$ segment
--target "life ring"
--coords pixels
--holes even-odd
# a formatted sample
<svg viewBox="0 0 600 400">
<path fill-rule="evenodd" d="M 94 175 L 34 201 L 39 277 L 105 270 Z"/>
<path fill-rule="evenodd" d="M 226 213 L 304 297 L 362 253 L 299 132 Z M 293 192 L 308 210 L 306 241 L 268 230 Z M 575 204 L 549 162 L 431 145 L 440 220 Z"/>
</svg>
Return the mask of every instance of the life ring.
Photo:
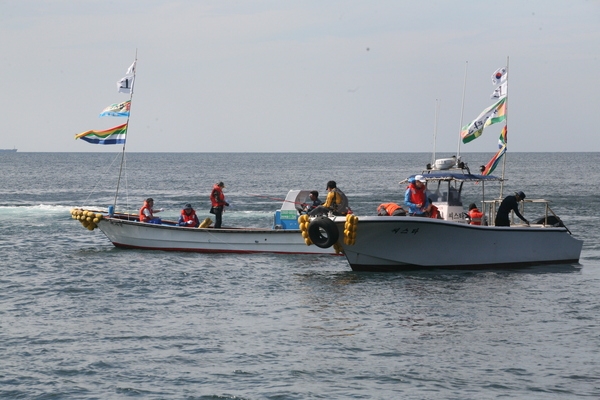
<svg viewBox="0 0 600 400">
<path fill-rule="evenodd" d="M 324 248 L 329 248 L 339 240 L 339 230 L 333 221 L 326 217 L 319 217 L 311 221 L 308 227 L 308 234 L 310 239 L 317 247 Z"/>
</svg>

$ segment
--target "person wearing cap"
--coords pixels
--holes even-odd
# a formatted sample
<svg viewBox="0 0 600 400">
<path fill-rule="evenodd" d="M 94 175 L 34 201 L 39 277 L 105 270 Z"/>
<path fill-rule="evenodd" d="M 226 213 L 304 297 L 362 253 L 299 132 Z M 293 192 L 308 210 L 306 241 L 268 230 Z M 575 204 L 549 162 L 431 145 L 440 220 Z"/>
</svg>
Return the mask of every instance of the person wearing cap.
<svg viewBox="0 0 600 400">
<path fill-rule="evenodd" d="M 215 223 L 214 228 L 221 228 L 222 224 L 222 214 L 225 206 L 229 206 L 229 203 L 225 199 L 223 192 L 225 186 L 223 182 L 219 182 L 213 186 L 210 196 L 211 204 L 211 208 L 210 212 L 215 215 Z"/>
<path fill-rule="evenodd" d="M 427 216 L 426 212 L 429 207 L 429 201 L 426 194 L 426 179 L 421 175 L 417 175 L 408 179 L 409 184 L 405 192 L 404 204 L 408 207 L 409 215 L 425 217 Z"/>
<path fill-rule="evenodd" d="M 179 226 L 196 228 L 201 224 L 197 216 L 195 211 L 189 203 L 184 206 L 181 212 L 178 223 Z"/>
<path fill-rule="evenodd" d="M 326 190 L 328 192 L 325 203 L 315 208 L 307 214 L 313 216 L 328 214 L 330 211 L 333 215 L 340 216 L 344 216 L 351 212 L 346 195 L 338 188 L 335 181 L 332 180 L 327 182 Z"/>
<path fill-rule="evenodd" d="M 525 196 L 524 192 L 520 191 L 513 194 L 505 197 L 501 203 L 498 209 L 495 220 L 495 226 L 510 226 L 509 214 L 512 210 L 525 224 L 529 225 L 528 220 L 523 217 L 519 211 L 518 206 L 518 202 L 524 200 L 526 196 Z"/>
<path fill-rule="evenodd" d="M 139 221 L 147 223 L 159 223 L 161 222 L 160 218 L 154 216 L 153 214 L 162 211 L 162 209 L 153 209 L 154 202 L 152 198 L 147 198 L 144 202 L 143 206 L 139 209 Z"/>
<path fill-rule="evenodd" d="M 480 211 L 475 203 L 471 203 L 469 206 L 469 211 L 468 213 L 471 225 L 482 225 L 483 213 Z"/>
</svg>

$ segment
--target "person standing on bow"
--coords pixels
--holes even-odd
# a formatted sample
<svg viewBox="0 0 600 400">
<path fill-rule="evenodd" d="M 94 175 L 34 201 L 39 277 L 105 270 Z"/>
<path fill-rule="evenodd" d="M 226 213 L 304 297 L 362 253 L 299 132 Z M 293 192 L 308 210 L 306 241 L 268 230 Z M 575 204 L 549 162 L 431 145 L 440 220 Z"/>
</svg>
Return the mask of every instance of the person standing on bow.
<svg viewBox="0 0 600 400">
<path fill-rule="evenodd" d="M 512 210 L 525 224 L 529 225 L 529 221 L 522 216 L 518 209 L 518 202 L 524 200 L 526 196 L 521 190 L 520 192 L 516 192 L 512 195 L 506 196 L 501 203 L 498 209 L 495 220 L 495 226 L 510 226 L 509 214 Z"/>
<path fill-rule="evenodd" d="M 313 216 L 327 214 L 331 211 L 335 216 L 344 216 L 351 212 L 346 195 L 339 189 L 338 189 L 335 181 L 328 181 L 326 189 L 328 192 L 325 203 L 319 206 L 318 206 L 308 213 L 308 215 Z"/>
<path fill-rule="evenodd" d="M 421 175 L 415 175 L 417 176 L 408 179 L 409 184 L 405 192 L 404 204 L 409 208 L 409 215 L 414 216 L 427 217 L 426 212 L 429 207 L 429 201 L 426 194 L 426 179 Z"/>
<path fill-rule="evenodd" d="M 225 206 L 229 206 L 229 203 L 225 199 L 223 192 L 225 186 L 223 182 L 220 182 L 214 185 L 210 195 L 211 205 L 212 206 L 210 212 L 214 214 L 216 219 L 215 223 L 214 228 L 221 228 L 222 222 L 222 214 Z"/>
<path fill-rule="evenodd" d="M 188 202 L 182 210 L 179 218 L 178 225 L 180 226 L 197 228 L 200 224 L 199 220 L 194 209 L 192 207 Z"/>
<path fill-rule="evenodd" d="M 478 208 L 475 203 L 471 203 L 469 206 L 469 211 L 468 213 L 471 225 L 482 225 L 483 215 L 483 214 Z"/>
<path fill-rule="evenodd" d="M 143 206 L 139 209 L 139 220 L 140 222 L 160 224 L 161 220 L 160 218 L 154 216 L 153 214 L 162 211 L 162 209 L 153 209 L 154 202 L 152 198 L 147 198 L 144 202 Z"/>
</svg>

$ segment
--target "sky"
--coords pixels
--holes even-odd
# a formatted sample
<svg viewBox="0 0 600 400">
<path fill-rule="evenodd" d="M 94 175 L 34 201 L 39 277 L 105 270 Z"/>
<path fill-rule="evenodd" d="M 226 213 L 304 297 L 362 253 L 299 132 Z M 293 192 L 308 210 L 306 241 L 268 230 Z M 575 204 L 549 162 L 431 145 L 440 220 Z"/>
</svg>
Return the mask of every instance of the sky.
<svg viewBox="0 0 600 400">
<path fill-rule="evenodd" d="M 101 146 L 74 139 L 82 131 L 107 129 L 125 123 L 123 118 L 97 117 L 106 106 L 129 99 L 129 95 L 118 93 L 116 84 L 137 56 L 137 69 L 126 148 L 128 152 L 432 152 L 496 152 L 501 123 L 487 127 L 479 139 L 459 145 L 459 130 L 493 102 L 491 74 L 497 69 L 508 65 L 508 152 L 600 152 L 597 117 L 600 103 L 596 92 L 600 79 L 600 0 L 465 0 L 461 1 L 349 0 L 178 0 L 0 0 L 0 148 L 18 148 L 20 152 L 120 152 L 123 146 Z"/>
</svg>

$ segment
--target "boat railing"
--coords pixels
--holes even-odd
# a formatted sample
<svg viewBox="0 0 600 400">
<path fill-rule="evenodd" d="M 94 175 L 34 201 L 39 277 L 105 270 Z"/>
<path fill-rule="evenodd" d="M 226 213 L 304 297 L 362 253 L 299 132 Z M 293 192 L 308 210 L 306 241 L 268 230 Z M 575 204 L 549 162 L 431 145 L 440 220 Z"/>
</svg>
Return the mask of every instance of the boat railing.
<svg viewBox="0 0 600 400">
<path fill-rule="evenodd" d="M 532 206 L 539 205 L 543 206 L 543 215 L 535 220 L 530 220 L 530 224 L 541 227 L 555 227 L 560 226 L 565 228 L 570 233 L 571 233 L 558 216 L 551 208 L 549 204 L 550 201 L 543 199 L 525 199 L 519 203 L 519 212 L 527 219 L 526 211 L 526 207 L 529 215 L 531 215 Z M 496 199 L 483 201 L 483 213 L 490 225 L 494 222 L 497 210 L 503 199 Z M 510 217 L 511 221 L 511 225 L 524 225 L 517 217 L 515 221 L 515 217 L 514 212 L 511 212 Z"/>
</svg>

